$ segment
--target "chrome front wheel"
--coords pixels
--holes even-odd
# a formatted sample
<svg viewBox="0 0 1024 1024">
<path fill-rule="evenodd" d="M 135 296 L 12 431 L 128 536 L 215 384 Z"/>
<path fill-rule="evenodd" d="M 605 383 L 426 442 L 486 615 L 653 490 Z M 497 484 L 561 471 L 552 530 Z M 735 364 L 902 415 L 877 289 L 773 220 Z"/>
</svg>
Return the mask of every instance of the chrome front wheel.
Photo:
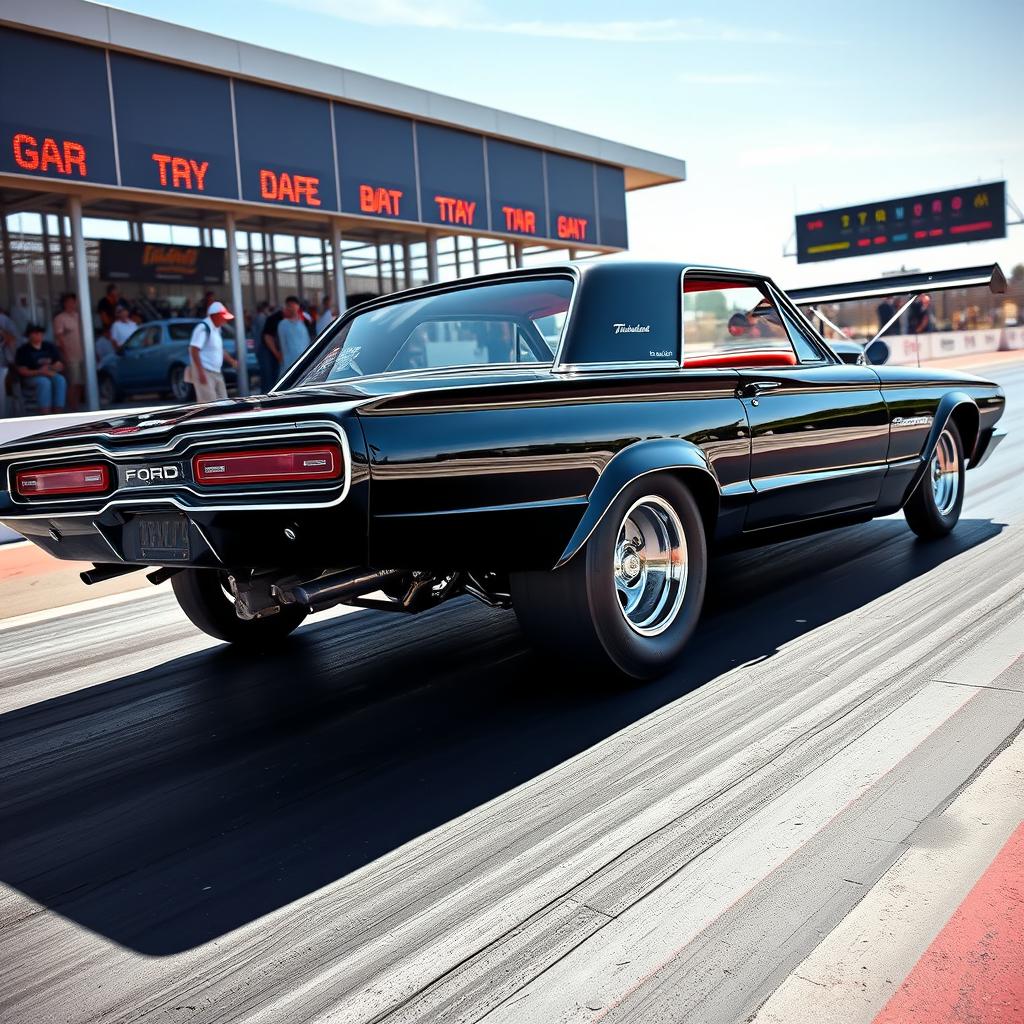
<svg viewBox="0 0 1024 1024">
<path fill-rule="evenodd" d="M 941 516 L 947 516 L 955 506 L 959 496 L 961 475 L 959 448 L 948 428 L 940 434 L 929 468 L 929 472 L 936 509 Z"/>
<path fill-rule="evenodd" d="M 676 510 L 661 496 L 647 495 L 634 502 L 621 520 L 614 550 L 614 584 L 622 615 L 629 627 L 642 636 L 655 636 L 664 631 L 675 619 L 683 602 L 687 578 L 687 546 L 682 524 Z"/>
<path fill-rule="evenodd" d="M 963 442 L 956 424 L 951 418 L 941 432 L 920 480 L 904 506 L 904 512 L 909 525 L 920 538 L 929 540 L 944 537 L 954 528 L 959 518 L 964 498 L 964 482 L 965 462 Z"/>
</svg>

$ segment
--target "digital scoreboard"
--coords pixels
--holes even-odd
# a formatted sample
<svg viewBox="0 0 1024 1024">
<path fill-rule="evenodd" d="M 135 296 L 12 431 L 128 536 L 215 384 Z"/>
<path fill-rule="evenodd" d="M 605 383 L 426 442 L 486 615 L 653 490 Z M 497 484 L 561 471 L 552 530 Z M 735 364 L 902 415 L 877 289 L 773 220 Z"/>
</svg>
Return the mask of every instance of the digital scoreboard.
<svg viewBox="0 0 1024 1024">
<path fill-rule="evenodd" d="M 801 215 L 796 218 L 797 259 L 800 263 L 1006 237 L 1006 196 L 1005 181 L 990 183 Z"/>
<path fill-rule="evenodd" d="M 17 29 L 0 27 L 0 173 L 217 199 L 435 226 L 440 229 L 480 231 L 563 244 L 627 247 L 623 169 L 400 114 L 359 107 L 346 102 Z"/>
</svg>

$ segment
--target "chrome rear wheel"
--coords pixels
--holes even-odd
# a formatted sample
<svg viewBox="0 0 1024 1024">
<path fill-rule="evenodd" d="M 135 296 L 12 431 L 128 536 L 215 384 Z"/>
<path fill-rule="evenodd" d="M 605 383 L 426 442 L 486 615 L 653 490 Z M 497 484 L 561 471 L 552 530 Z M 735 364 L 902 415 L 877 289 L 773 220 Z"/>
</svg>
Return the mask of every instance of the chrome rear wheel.
<svg viewBox="0 0 1024 1024">
<path fill-rule="evenodd" d="M 648 495 L 633 503 L 620 523 L 614 553 L 614 581 L 621 612 L 630 628 L 642 636 L 655 636 L 667 629 L 678 613 L 685 594 L 687 575 L 687 547 L 682 525 L 678 513 L 663 497 Z"/>
</svg>

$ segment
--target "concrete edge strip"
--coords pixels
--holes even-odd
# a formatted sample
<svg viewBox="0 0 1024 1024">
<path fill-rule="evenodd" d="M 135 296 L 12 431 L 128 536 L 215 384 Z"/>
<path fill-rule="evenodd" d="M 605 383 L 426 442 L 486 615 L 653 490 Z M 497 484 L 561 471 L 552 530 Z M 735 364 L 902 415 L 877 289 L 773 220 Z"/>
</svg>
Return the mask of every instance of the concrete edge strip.
<svg viewBox="0 0 1024 1024">
<path fill-rule="evenodd" d="M 1024 736 L 1018 736 L 935 821 L 940 840 L 910 848 L 881 878 L 858 905 L 786 979 L 751 1019 L 759 1024 L 787 1024 L 812 1018 L 822 1024 L 869 1024 L 884 1007 L 925 950 L 954 913 L 1021 823 L 1020 787 L 1024 776 Z"/>
</svg>

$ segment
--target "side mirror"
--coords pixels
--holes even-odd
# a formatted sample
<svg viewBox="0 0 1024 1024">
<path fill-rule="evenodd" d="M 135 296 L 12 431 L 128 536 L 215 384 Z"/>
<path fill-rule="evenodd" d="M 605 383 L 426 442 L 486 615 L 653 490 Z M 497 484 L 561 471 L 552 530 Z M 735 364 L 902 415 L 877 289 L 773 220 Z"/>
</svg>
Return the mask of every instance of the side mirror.
<svg viewBox="0 0 1024 1024">
<path fill-rule="evenodd" d="M 864 354 L 867 362 L 872 365 L 880 365 L 884 364 L 888 361 L 890 354 L 889 346 L 881 339 L 876 339 L 865 348 Z"/>
</svg>

